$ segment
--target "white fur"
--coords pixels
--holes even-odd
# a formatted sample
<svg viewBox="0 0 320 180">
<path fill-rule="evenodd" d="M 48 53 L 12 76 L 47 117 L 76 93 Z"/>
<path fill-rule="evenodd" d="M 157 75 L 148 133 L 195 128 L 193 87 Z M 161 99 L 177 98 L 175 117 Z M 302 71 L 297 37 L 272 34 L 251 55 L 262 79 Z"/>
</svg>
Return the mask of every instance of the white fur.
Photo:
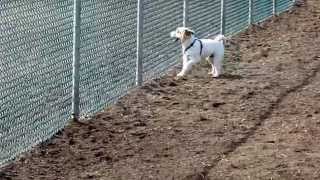
<svg viewBox="0 0 320 180">
<path fill-rule="evenodd" d="M 221 75 L 222 71 L 222 63 L 224 56 L 224 40 L 227 40 L 226 39 L 223 35 L 219 35 L 217 36 L 213 39 L 199 39 L 201 40 L 203 45 L 202 53 L 200 56 L 200 52 L 201 46 L 199 41 L 198 41 L 189 49 L 185 52 L 185 49 L 193 42 L 196 37 L 192 34 L 191 37 L 183 41 L 182 42 L 182 38 L 181 33 L 182 35 L 184 31 L 188 31 L 194 33 L 193 31 L 189 29 L 184 27 L 181 27 L 176 29 L 176 31 L 171 32 L 169 36 L 174 37 L 180 39 L 181 41 L 183 52 L 183 67 L 180 73 L 177 74 L 178 78 L 186 75 L 191 69 L 194 64 L 198 63 L 203 59 L 207 58 L 212 67 L 212 72 L 211 72 L 213 77 L 218 77 Z"/>
</svg>

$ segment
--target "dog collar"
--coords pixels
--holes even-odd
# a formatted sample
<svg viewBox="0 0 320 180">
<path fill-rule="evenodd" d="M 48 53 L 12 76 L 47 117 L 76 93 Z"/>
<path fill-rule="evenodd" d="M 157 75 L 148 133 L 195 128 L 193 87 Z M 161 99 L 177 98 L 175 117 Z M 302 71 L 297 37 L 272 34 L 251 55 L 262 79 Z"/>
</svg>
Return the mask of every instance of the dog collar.
<svg viewBox="0 0 320 180">
<path fill-rule="evenodd" d="M 184 54 L 185 53 L 192 47 L 193 47 L 196 41 L 199 41 L 200 45 L 200 57 L 202 54 L 203 44 L 201 40 L 197 39 L 194 39 L 192 43 L 184 50 Z"/>
</svg>

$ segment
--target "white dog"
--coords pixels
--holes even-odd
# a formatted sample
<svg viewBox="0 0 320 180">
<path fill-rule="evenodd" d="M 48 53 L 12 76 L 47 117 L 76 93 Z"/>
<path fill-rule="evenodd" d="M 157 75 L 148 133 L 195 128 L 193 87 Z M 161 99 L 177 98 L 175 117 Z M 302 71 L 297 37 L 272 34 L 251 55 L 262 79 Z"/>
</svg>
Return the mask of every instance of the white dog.
<svg viewBox="0 0 320 180">
<path fill-rule="evenodd" d="M 222 72 L 222 61 L 224 57 L 224 40 L 227 40 L 223 35 L 219 35 L 214 38 L 216 39 L 197 39 L 194 35 L 194 31 L 188 28 L 182 27 L 178 27 L 175 31 L 171 32 L 170 36 L 176 38 L 181 41 L 183 53 L 183 67 L 180 73 L 177 74 L 178 77 L 182 77 L 191 70 L 192 66 L 197 63 L 206 58 L 211 65 L 212 69 L 211 73 L 213 77 L 218 77 Z"/>
</svg>

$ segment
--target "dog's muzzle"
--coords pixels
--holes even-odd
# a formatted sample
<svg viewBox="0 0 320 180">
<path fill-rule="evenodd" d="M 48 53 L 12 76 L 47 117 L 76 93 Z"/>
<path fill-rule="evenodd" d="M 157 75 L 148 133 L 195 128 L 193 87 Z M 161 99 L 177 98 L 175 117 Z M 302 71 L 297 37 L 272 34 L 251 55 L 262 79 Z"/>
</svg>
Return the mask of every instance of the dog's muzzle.
<svg viewBox="0 0 320 180">
<path fill-rule="evenodd" d="M 175 38 L 175 42 L 176 42 L 180 39 L 176 36 L 176 32 L 174 31 L 173 31 L 170 33 L 170 37 Z"/>
<path fill-rule="evenodd" d="M 175 38 L 177 38 L 176 33 L 177 32 L 173 31 L 170 33 L 170 37 Z"/>
</svg>

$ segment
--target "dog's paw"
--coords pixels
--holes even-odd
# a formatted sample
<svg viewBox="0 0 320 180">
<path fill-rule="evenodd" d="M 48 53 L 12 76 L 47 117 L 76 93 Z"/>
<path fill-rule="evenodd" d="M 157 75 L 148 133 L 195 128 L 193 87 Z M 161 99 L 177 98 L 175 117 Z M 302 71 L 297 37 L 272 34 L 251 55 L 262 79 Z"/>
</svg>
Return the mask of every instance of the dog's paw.
<svg viewBox="0 0 320 180">
<path fill-rule="evenodd" d="M 173 79 L 178 80 L 185 80 L 187 78 L 183 75 L 179 74 Z"/>
<path fill-rule="evenodd" d="M 177 76 L 173 79 L 178 80 L 184 79 L 184 76 Z"/>
<path fill-rule="evenodd" d="M 181 72 L 177 74 L 177 77 L 183 77 L 184 75 L 185 74 Z"/>
<path fill-rule="evenodd" d="M 219 78 L 220 75 L 218 74 L 212 74 L 212 77 L 215 78 Z"/>
</svg>

